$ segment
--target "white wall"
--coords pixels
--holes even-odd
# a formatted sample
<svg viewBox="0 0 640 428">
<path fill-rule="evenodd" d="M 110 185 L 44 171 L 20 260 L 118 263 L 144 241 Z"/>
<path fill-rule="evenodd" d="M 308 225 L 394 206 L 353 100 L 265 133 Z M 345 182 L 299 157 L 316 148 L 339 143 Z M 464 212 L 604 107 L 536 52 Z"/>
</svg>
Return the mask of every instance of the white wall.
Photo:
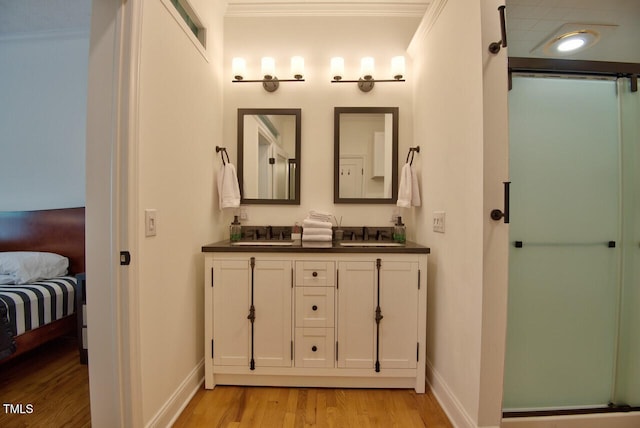
<svg viewBox="0 0 640 428">
<path fill-rule="evenodd" d="M 183 22 L 175 17 L 171 3 L 156 1 L 143 3 L 139 71 L 138 112 L 136 154 L 138 161 L 133 182 L 137 196 L 137 230 L 132 239 L 137 241 L 138 251 L 132 256 L 137 259 L 141 385 L 140 391 L 143 424 L 165 425 L 178 409 L 173 408 L 184 399 L 180 394 L 191 393 L 203 377 L 204 335 L 202 245 L 222 238 L 216 228 L 218 217 L 213 179 L 216 162 L 215 145 L 220 141 L 222 117 L 221 101 L 222 13 L 219 2 L 192 0 L 191 4 L 208 30 L 207 49 L 203 55 L 183 28 Z M 144 209 L 157 209 L 157 237 L 144 237 Z"/>
<path fill-rule="evenodd" d="M 409 146 L 413 143 L 412 116 L 412 77 L 409 59 L 406 83 L 378 83 L 370 93 L 361 92 L 355 84 L 331 84 L 330 57 L 341 56 L 345 58 L 345 79 L 357 79 L 359 75 L 360 57 L 373 55 L 376 61 L 376 78 L 390 78 L 390 61 L 392 56 L 403 55 L 419 22 L 419 18 L 377 17 L 296 16 L 278 17 L 225 17 L 224 82 L 224 138 L 220 143 L 228 148 L 232 161 L 236 162 L 237 108 L 302 108 L 301 204 L 297 206 L 247 205 L 248 224 L 292 225 L 296 221 L 301 221 L 310 209 L 326 210 L 343 217 L 343 225 L 391 225 L 391 216 L 395 209 L 395 205 L 333 204 L 333 110 L 335 106 L 352 107 L 377 106 L 399 107 L 399 161 L 403 163 Z M 277 78 L 290 78 L 290 57 L 301 54 L 305 59 L 305 83 L 282 83 L 275 93 L 267 93 L 259 83 L 232 83 L 231 63 L 233 57 L 240 56 L 247 60 L 247 80 L 260 78 L 260 61 L 262 56 L 273 56 L 276 60 Z M 225 224 L 230 223 L 232 212 L 225 214 Z M 406 223 L 410 233 L 414 225 Z M 216 168 L 222 164 L 218 158 Z"/>
<path fill-rule="evenodd" d="M 0 68 L 2 76 L 0 80 L 0 117 L 2 164 L 0 171 L 0 210 L 26 210 L 85 206 L 85 150 L 87 78 L 89 43 L 89 34 L 85 31 L 64 31 L 0 37 Z"/>
<path fill-rule="evenodd" d="M 428 266 L 428 306 L 427 337 L 428 378 L 435 394 L 456 427 L 477 427 L 479 407 L 482 308 L 483 240 L 483 135 L 482 48 L 480 44 L 480 4 L 474 0 L 456 1 L 439 0 L 431 5 L 410 49 L 414 65 L 414 135 L 426 137 L 418 140 L 422 150 L 413 162 L 423 183 L 423 207 L 414 210 L 418 241 L 427 243 L 431 249 Z M 432 232 L 431 226 L 433 211 L 445 211 L 445 234 Z"/>
</svg>

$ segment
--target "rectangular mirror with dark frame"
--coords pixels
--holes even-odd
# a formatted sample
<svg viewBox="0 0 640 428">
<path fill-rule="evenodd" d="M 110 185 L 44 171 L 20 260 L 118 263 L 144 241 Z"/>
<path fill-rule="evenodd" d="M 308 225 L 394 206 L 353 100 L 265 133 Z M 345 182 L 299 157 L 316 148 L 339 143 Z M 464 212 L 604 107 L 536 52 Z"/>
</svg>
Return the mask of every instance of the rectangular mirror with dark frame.
<svg viewBox="0 0 640 428">
<path fill-rule="evenodd" d="M 238 180 L 240 188 L 242 204 L 283 204 L 300 205 L 300 164 L 301 142 L 301 109 L 238 109 Z"/>
<path fill-rule="evenodd" d="M 396 203 L 398 187 L 398 123 L 399 109 L 395 107 L 335 107 L 334 114 L 334 203 Z"/>
</svg>

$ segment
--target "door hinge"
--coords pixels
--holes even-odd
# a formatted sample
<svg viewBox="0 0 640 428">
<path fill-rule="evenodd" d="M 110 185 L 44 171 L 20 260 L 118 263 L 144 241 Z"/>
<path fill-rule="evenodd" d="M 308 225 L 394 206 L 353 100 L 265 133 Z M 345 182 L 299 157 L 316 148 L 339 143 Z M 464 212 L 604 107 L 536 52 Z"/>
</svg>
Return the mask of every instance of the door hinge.
<svg viewBox="0 0 640 428">
<path fill-rule="evenodd" d="M 121 251 L 120 254 L 120 265 L 130 265 L 131 259 L 131 255 L 129 251 Z"/>
</svg>

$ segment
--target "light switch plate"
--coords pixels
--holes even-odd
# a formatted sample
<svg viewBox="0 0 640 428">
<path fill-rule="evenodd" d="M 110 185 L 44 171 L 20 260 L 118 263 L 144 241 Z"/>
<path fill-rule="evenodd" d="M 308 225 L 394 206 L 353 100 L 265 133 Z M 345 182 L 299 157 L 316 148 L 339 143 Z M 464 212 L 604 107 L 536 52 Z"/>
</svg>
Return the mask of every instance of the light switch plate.
<svg viewBox="0 0 640 428">
<path fill-rule="evenodd" d="M 445 212 L 443 211 L 435 211 L 437 212 L 433 212 L 433 231 L 436 232 L 441 233 L 445 233 Z"/>
<path fill-rule="evenodd" d="M 156 236 L 157 232 L 157 209 L 145 209 L 145 236 L 149 237 L 152 236 Z"/>
<path fill-rule="evenodd" d="M 243 221 L 247 221 L 248 219 L 248 215 L 247 208 L 245 207 L 240 207 L 239 210 L 239 220 Z"/>
</svg>

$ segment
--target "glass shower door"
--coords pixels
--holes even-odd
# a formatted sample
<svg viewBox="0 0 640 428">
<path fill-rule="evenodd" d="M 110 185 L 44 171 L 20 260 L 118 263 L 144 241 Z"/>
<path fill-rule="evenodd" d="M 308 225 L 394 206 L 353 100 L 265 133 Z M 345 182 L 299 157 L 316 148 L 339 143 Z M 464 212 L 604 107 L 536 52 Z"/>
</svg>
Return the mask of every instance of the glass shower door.
<svg viewBox="0 0 640 428">
<path fill-rule="evenodd" d="M 637 330 L 640 325 L 640 131 L 640 93 L 630 91 L 629 80 L 625 78 L 618 81 L 618 92 L 620 99 L 620 117 L 622 145 L 622 222 L 623 226 L 622 249 L 622 284 L 619 347 L 614 402 L 623 403 L 636 408 L 640 408 L 640 335 Z"/>
<path fill-rule="evenodd" d="M 621 176 L 618 104 L 615 81 L 525 77 L 515 77 L 509 96 L 511 206 L 509 291 L 504 396 L 504 411 L 602 407 L 612 399 L 616 367 L 620 282 Z"/>
</svg>

